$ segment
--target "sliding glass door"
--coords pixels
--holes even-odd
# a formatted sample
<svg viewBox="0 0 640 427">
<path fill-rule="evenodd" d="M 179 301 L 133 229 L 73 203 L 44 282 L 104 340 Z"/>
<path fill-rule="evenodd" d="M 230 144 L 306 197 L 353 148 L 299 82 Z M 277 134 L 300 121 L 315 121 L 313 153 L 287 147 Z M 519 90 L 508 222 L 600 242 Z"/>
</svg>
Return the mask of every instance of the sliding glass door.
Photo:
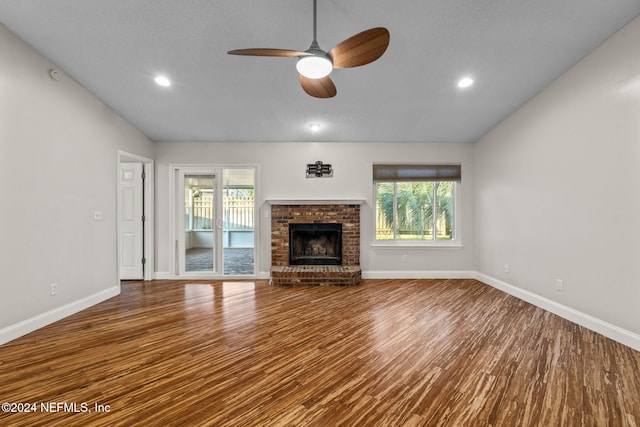
<svg viewBox="0 0 640 427">
<path fill-rule="evenodd" d="M 173 167 L 176 192 L 174 199 L 175 203 L 176 223 L 174 227 L 176 275 L 192 277 L 239 276 L 251 276 L 255 274 L 255 235 L 254 231 L 255 213 L 255 168 Z"/>
</svg>

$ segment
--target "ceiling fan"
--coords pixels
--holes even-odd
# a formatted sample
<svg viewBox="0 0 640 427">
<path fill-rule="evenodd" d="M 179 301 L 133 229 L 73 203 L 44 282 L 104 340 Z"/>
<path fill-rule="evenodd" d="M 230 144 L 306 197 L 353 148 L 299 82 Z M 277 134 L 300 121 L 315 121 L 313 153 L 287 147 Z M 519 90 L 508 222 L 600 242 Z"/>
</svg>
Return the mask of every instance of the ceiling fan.
<svg viewBox="0 0 640 427">
<path fill-rule="evenodd" d="M 228 54 L 237 55 L 279 57 L 299 57 L 296 67 L 298 71 L 301 85 L 306 93 L 316 98 L 329 98 L 335 96 L 337 92 L 334 84 L 329 75 L 334 68 L 350 68 L 365 65 L 378 59 L 387 49 L 390 38 L 389 32 L 386 28 L 378 27 L 363 31 L 341 42 L 328 52 L 323 51 L 319 46 L 316 39 L 317 16 L 316 7 L 316 0 L 313 0 L 313 40 L 310 46 L 306 51 L 266 48 L 257 48 L 241 49 L 228 51 Z"/>
</svg>

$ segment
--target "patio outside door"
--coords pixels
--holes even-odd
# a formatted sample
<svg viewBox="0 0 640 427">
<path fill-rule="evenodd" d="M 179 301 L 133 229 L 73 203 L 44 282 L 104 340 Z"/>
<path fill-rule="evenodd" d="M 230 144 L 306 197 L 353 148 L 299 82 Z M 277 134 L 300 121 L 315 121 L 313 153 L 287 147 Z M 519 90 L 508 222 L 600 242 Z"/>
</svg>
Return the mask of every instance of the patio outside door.
<svg viewBox="0 0 640 427">
<path fill-rule="evenodd" d="M 219 213 L 219 186 L 218 171 L 214 169 L 202 170 L 187 168 L 178 172 L 178 224 L 179 236 L 177 244 L 178 248 L 179 270 L 179 275 L 188 275 L 192 273 L 214 273 L 219 272 L 220 260 L 220 232 L 222 225 L 222 219 Z"/>
<path fill-rule="evenodd" d="M 256 175 L 254 167 L 212 167 L 174 166 L 175 191 L 174 204 L 175 274 L 179 276 L 210 278 L 225 276 L 247 277 L 255 275 L 255 179 Z"/>
</svg>

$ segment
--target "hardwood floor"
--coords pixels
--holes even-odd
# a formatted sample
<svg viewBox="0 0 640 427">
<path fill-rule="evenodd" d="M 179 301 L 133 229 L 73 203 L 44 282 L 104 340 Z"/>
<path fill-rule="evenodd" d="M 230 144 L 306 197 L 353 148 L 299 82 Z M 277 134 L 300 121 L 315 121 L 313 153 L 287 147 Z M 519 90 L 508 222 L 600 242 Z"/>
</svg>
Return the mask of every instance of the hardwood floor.
<svg viewBox="0 0 640 427">
<path fill-rule="evenodd" d="M 266 282 L 168 281 L 123 283 L 121 295 L 0 347 L 0 401 L 36 404 L 32 413 L 0 413 L 0 426 L 79 425 L 167 426 L 182 425 L 249 426 L 640 426 L 640 353 L 474 280 L 364 280 L 361 286 L 346 288 L 333 287 L 295 288 L 270 287 Z"/>
</svg>

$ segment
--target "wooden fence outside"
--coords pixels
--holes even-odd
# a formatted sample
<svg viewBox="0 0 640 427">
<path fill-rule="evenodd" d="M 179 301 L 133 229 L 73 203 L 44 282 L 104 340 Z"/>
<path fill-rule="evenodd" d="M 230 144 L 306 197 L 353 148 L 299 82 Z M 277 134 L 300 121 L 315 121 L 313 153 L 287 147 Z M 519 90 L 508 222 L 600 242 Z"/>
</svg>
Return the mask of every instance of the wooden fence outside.
<svg viewBox="0 0 640 427">
<path fill-rule="evenodd" d="M 225 230 L 252 230 L 254 227 L 254 201 L 253 197 L 225 197 L 223 201 L 223 218 Z M 192 229 L 196 230 L 213 229 L 213 199 L 209 198 L 193 198 L 193 214 Z M 189 215 L 188 208 L 186 214 Z"/>
</svg>

